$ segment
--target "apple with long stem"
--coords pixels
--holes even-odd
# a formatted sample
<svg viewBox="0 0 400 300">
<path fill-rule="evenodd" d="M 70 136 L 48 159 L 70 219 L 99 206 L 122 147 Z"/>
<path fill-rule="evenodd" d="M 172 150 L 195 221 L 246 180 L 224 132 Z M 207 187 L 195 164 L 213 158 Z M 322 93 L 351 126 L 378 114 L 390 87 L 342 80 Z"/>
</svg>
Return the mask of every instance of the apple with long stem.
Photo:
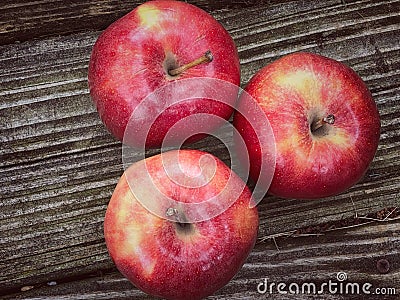
<svg viewBox="0 0 400 300">
<path fill-rule="evenodd" d="M 270 193 L 279 197 L 310 199 L 331 196 L 345 191 L 361 179 L 373 159 L 377 149 L 380 133 L 380 120 L 377 107 L 366 85 L 355 71 L 342 63 L 320 55 L 302 52 L 285 56 L 264 67 L 253 76 L 244 89 L 264 112 L 274 132 L 276 160 L 275 172 L 269 189 Z M 244 140 L 250 157 L 250 175 L 254 180 L 264 175 L 260 174 L 261 148 L 267 156 L 272 146 L 260 143 L 255 130 L 267 125 L 254 119 L 251 123 L 240 113 L 234 115 L 234 124 Z M 246 112 L 249 106 L 248 101 L 239 100 L 238 112 Z"/>
<path fill-rule="evenodd" d="M 150 157 L 132 164 L 124 173 L 117 185 L 107 208 L 104 225 L 105 240 L 111 257 L 119 270 L 125 276 L 136 286 L 148 294 L 169 299 L 200 299 L 212 294 L 228 283 L 241 267 L 255 244 L 259 224 L 258 213 L 249 190 L 245 183 L 224 163 L 210 154 L 195 150 L 174 150 Z"/>
<path fill-rule="evenodd" d="M 197 134 L 200 127 L 202 132 L 211 132 L 222 124 L 211 116 L 217 116 L 226 120 L 231 116 L 236 102 L 240 80 L 240 70 L 238 54 L 234 41 L 222 25 L 206 12 L 199 8 L 181 1 L 150 1 L 141 5 L 111 25 L 100 35 L 93 48 L 89 63 L 88 80 L 91 95 L 102 121 L 111 133 L 118 139 L 129 145 L 137 147 L 160 147 L 167 132 L 176 122 L 194 114 L 210 115 L 210 119 L 200 117 L 198 122 L 189 122 L 178 132 L 174 133 L 178 145 L 190 135 L 190 142 L 205 136 Z M 174 83 L 179 89 L 179 96 L 163 89 Z M 211 100 L 208 93 L 201 90 L 213 89 L 215 94 Z M 228 87 L 221 89 L 220 81 L 231 83 Z M 215 79 L 215 83 L 203 82 L 201 78 Z M 185 79 L 199 79 L 196 85 Z M 148 125 L 142 122 L 150 119 L 155 121 Z M 126 134 L 128 123 L 130 132 Z"/>
</svg>

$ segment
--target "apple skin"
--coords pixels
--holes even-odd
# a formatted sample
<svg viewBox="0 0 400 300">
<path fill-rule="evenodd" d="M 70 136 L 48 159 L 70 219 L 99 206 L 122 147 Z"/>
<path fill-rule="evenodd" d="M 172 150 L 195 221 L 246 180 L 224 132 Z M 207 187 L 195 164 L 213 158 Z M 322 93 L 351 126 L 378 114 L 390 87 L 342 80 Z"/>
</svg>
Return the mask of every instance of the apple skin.
<svg viewBox="0 0 400 300">
<path fill-rule="evenodd" d="M 152 148 L 160 147 L 168 129 L 178 121 L 190 115 L 201 113 L 215 115 L 227 120 L 232 115 L 237 98 L 240 81 L 240 68 L 238 54 L 234 41 L 220 23 L 202 9 L 181 1 L 149 1 L 137 7 L 132 11 L 112 24 L 101 34 L 93 47 L 89 63 L 88 80 L 91 97 L 95 104 L 101 119 L 113 136 L 131 146 L 142 148 L 143 136 L 146 136 L 146 147 Z M 178 103 L 178 99 L 162 95 L 155 101 L 149 101 L 138 118 L 130 119 L 136 107 L 149 95 L 175 81 L 182 81 L 189 78 L 213 78 L 227 82 L 237 87 L 236 91 L 221 91 L 217 84 L 215 98 L 211 99 L 199 97 Z M 179 141 L 197 133 L 200 127 L 202 132 L 210 132 L 220 126 L 219 121 L 202 119 L 198 122 L 189 122 L 177 135 L 176 140 Z M 170 76 L 167 71 L 193 61 L 201 56 L 208 50 L 212 53 L 213 61 L 200 64 L 176 76 Z M 188 98 L 193 94 L 193 89 L 202 88 L 183 83 L 179 87 Z M 140 122 L 140 118 L 156 120 L 149 129 Z M 131 137 L 123 137 L 128 123 L 134 129 Z M 192 138 L 192 141 L 205 136 L 200 135 Z M 213 101 L 221 98 L 225 101 Z"/>
<path fill-rule="evenodd" d="M 379 142 L 380 132 L 380 120 L 377 107 L 365 83 L 352 69 L 342 63 L 320 55 L 304 52 L 300 52 L 287 55 L 264 67 L 253 76 L 245 88 L 246 92 L 251 95 L 262 109 L 270 122 L 275 138 L 276 163 L 275 172 L 268 193 L 285 198 L 310 199 L 332 196 L 347 190 L 362 178 L 374 157 Z M 235 113 L 233 122 L 244 140 L 250 156 L 250 177 L 254 180 L 259 179 L 261 157 L 260 152 L 263 146 L 265 155 L 268 155 L 270 145 L 260 145 L 254 130 L 264 125 L 256 120 L 249 122 L 239 113 Z M 310 130 L 318 121 L 331 114 L 335 117 L 333 125 L 323 122 L 319 130 Z M 246 111 L 246 104 L 239 100 L 238 111 Z"/>
<path fill-rule="evenodd" d="M 177 169 L 178 164 L 168 163 L 168 157 L 178 154 L 180 167 L 185 176 L 191 176 L 200 171 L 199 163 L 205 152 L 194 150 L 172 150 L 132 164 L 124 173 L 117 185 L 107 208 L 104 225 L 105 240 L 110 256 L 121 273 L 137 287 L 148 294 L 168 299 L 201 299 L 212 294 L 228 283 L 241 267 L 254 246 L 257 236 L 259 221 L 257 208 L 252 205 L 251 193 L 245 183 L 220 160 L 208 154 L 216 164 L 209 164 L 203 161 L 202 170 L 206 171 L 215 167 L 212 178 L 206 184 L 201 181 L 199 187 L 191 188 L 179 185 L 168 177 L 163 165 L 167 164 L 167 168 Z M 200 222 L 181 224 L 158 216 L 148 211 L 138 200 L 129 185 L 138 183 L 138 188 L 147 191 L 150 187 L 141 185 L 143 174 L 140 167 L 144 162 L 155 185 L 163 194 L 185 203 L 199 203 L 219 193 L 227 183 L 228 177 L 233 175 L 233 186 L 240 186 L 243 192 L 233 194 L 236 200 L 228 209 L 215 217 Z M 153 199 L 155 204 L 162 203 L 161 199 Z M 147 192 L 150 198 L 157 193 Z M 227 195 L 233 192 L 228 188 Z"/>
</svg>

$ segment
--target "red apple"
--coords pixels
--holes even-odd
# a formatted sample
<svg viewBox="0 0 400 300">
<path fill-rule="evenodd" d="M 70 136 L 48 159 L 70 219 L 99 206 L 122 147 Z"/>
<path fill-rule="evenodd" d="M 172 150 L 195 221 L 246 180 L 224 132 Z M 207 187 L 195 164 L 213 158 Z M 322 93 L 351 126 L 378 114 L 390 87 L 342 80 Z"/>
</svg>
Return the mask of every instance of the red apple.
<svg viewBox="0 0 400 300">
<path fill-rule="evenodd" d="M 269 191 L 272 194 L 281 197 L 308 199 L 325 197 L 343 192 L 361 179 L 376 153 L 380 134 L 380 120 L 376 105 L 366 85 L 353 70 L 342 63 L 316 54 L 306 53 L 295 53 L 283 57 L 266 66 L 251 78 L 245 90 L 263 110 L 275 135 L 276 167 Z M 256 179 L 260 176 L 261 148 L 267 156 L 271 146 L 259 143 L 255 131 L 266 124 L 254 120 L 246 120 L 241 113 L 234 115 L 234 124 L 245 141 L 250 159 L 250 177 Z M 239 112 L 247 112 L 249 104 L 241 100 L 238 106 Z"/>
<path fill-rule="evenodd" d="M 195 150 L 174 150 L 160 154 L 132 164 L 125 172 L 116 187 L 108 206 L 105 218 L 104 229 L 106 243 L 111 257 L 119 270 L 125 276 L 136 286 L 148 294 L 169 299 L 200 299 L 212 294 L 229 282 L 241 267 L 254 246 L 258 229 L 258 212 L 252 201 L 251 193 L 244 182 L 222 162 L 210 154 Z"/>
<path fill-rule="evenodd" d="M 145 142 L 146 147 L 160 147 L 167 132 L 176 122 L 194 114 L 210 115 L 210 119 L 201 118 L 193 123 L 193 118 L 172 135 L 178 143 L 199 132 L 211 132 L 222 124 L 211 116 L 229 119 L 236 101 L 240 82 L 240 70 L 238 54 L 233 40 L 224 27 L 210 15 L 199 8 L 181 1 L 150 1 L 141 5 L 111 25 L 100 35 L 93 48 L 89 64 L 88 79 L 91 96 L 102 120 L 110 132 L 118 139 L 129 145 L 142 148 Z M 129 133 L 125 132 L 129 123 Z M 224 86 L 221 82 L 230 83 Z"/>
</svg>

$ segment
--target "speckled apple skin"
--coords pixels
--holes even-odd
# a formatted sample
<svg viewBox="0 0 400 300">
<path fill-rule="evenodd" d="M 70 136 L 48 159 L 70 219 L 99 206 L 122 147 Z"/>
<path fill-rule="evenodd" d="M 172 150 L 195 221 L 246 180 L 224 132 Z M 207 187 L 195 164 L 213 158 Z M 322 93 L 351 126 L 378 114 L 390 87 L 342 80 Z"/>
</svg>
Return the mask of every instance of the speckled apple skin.
<svg viewBox="0 0 400 300">
<path fill-rule="evenodd" d="M 119 140 L 123 140 L 126 127 L 134 110 L 149 94 L 173 81 L 191 78 L 213 78 L 231 83 L 238 87 L 240 83 L 240 70 L 238 54 L 234 41 L 222 25 L 210 15 L 199 8 L 181 1 L 150 1 L 141 5 L 111 25 L 100 35 L 93 48 L 89 63 L 88 78 L 90 93 L 103 122 L 110 132 Z M 226 103 L 203 98 L 192 99 L 175 105 L 161 114 L 149 132 L 146 142 L 146 147 L 159 147 L 169 128 L 179 120 L 189 115 L 199 113 L 213 114 L 225 119 L 229 119 L 237 99 L 237 91 L 228 96 Z M 191 62 L 204 54 L 208 50 L 212 51 L 213 60 L 189 69 L 177 77 L 172 78 L 167 74 L 166 65 L 167 57 L 173 57 L 177 66 Z M 202 121 L 200 125 L 192 122 L 183 129 L 182 136 L 196 132 L 196 130 L 211 131 L 220 125 L 212 122 Z M 159 104 L 149 104 L 141 118 L 151 118 L 160 113 Z M 187 96 L 191 94 L 192 85 L 186 86 L 182 83 L 182 89 L 187 89 Z M 222 97 L 224 92 L 216 88 L 216 92 Z M 133 127 L 140 129 L 141 123 L 134 123 Z"/>
<path fill-rule="evenodd" d="M 155 215 L 146 210 L 136 198 L 129 186 L 127 179 L 140 181 L 141 174 L 137 172 L 137 162 L 127 169 L 117 185 L 107 208 L 104 225 L 105 240 L 111 257 L 120 271 L 124 275 L 136 286 L 148 294 L 168 299 L 201 299 L 214 293 L 229 282 L 242 266 L 255 244 L 259 221 L 257 208 L 252 205 L 251 193 L 243 181 L 233 173 L 235 185 L 244 187 L 241 194 L 235 194 L 236 200 L 225 212 L 211 219 L 192 224 L 194 230 L 189 234 L 184 234 L 176 229 L 175 223 Z M 215 174 L 207 184 L 197 188 L 188 188 L 181 186 L 170 180 L 162 166 L 162 156 L 158 155 L 146 159 L 147 168 L 155 183 L 162 193 L 181 202 L 201 202 L 219 193 L 224 188 L 231 173 L 230 169 L 219 159 L 215 158 L 216 165 Z M 199 171 L 199 161 L 205 152 L 194 150 L 179 150 L 180 167 L 185 175 L 190 175 Z M 173 151 L 161 154 L 169 156 Z M 142 189 L 149 189 L 146 185 Z"/>
<path fill-rule="evenodd" d="M 345 191 L 356 183 L 363 177 L 375 155 L 380 138 L 380 119 L 377 107 L 366 85 L 355 71 L 342 63 L 316 54 L 300 52 L 285 56 L 264 67 L 253 76 L 245 88 L 263 110 L 269 121 L 274 133 L 276 145 L 276 170 L 269 191 L 273 195 L 286 198 L 315 199 L 335 195 Z M 261 147 L 265 147 L 267 153 L 269 148 L 259 144 L 253 128 L 266 125 L 253 119 L 251 124 L 237 112 L 234 117 L 234 124 L 244 139 L 250 155 L 250 176 L 256 181 L 260 175 Z M 335 117 L 334 125 L 327 125 L 327 135 L 315 136 L 310 132 L 310 124 L 314 118 L 321 118 L 332 113 Z M 238 110 L 244 112 L 247 108 L 240 102 Z"/>
</svg>

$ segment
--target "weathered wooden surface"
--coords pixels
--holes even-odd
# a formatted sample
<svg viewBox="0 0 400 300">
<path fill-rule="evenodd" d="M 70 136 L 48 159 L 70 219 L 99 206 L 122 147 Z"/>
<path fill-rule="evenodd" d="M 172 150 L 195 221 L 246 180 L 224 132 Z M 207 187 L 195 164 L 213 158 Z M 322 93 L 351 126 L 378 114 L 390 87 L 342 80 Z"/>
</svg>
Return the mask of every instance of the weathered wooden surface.
<svg viewBox="0 0 400 300">
<path fill-rule="evenodd" d="M 349 282 L 370 283 L 376 288 L 399 287 L 400 281 L 398 274 L 398 249 L 400 245 L 398 223 L 385 223 L 349 230 L 342 230 L 338 232 L 332 232 L 315 238 L 303 237 L 282 239 L 280 244 L 281 248 L 278 252 L 273 244 L 258 243 L 243 268 L 229 284 L 209 299 L 244 299 L 271 298 L 268 294 L 260 296 L 257 291 L 257 286 L 264 278 L 268 278 L 268 282 L 281 282 L 301 284 L 305 282 L 319 284 L 331 280 L 335 281 L 338 272 L 346 272 Z M 3 299 L 30 299 L 35 296 L 40 295 L 44 299 L 110 299 L 114 298 L 123 299 L 153 299 L 133 288 L 131 284 L 119 274 L 110 270 L 103 273 L 99 272 L 78 280 L 74 278 L 66 282 L 61 281 L 55 286 L 50 286 L 45 282 L 30 291 L 16 295 L 7 296 Z M 310 295 L 283 295 L 279 296 L 275 294 L 272 299 L 350 299 L 342 296 L 325 293 L 323 298 Z M 393 263 L 397 270 L 392 270 L 387 274 L 380 274 L 376 267 L 376 262 L 383 257 Z M 374 299 L 394 299 L 394 297 L 381 296 Z M 370 299 L 364 296 L 357 298 L 353 294 L 353 299 Z"/>
<path fill-rule="evenodd" d="M 19 1 L 0 6 L 0 133 L 0 295 L 7 299 L 98 299 L 122 298 L 145 299 L 144 295 L 133 287 L 115 271 L 104 244 L 102 226 L 105 209 L 118 178 L 122 174 L 121 145 L 112 138 L 102 125 L 88 95 L 86 73 L 91 48 L 100 32 L 110 21 L 133 8 L 135 4 L 117 1 L 43 1 Z M 242 299 L 267 297 L 257 294 L 257 284 L 266 276 L 270 282 L 324 282 L 335 277 L 339 271 L 346 272 L 351 282 L 371 282 L 374 287 L 395 287 L 400 295 L 400 221 L 397 217 L 400 201 L 400 1 L 330 1 L 320 2 L 296 1 L 277 3 L 270 1 L 257 6 L 253 1 L 239 1 L 228 6 L 200 1 L 193 1 L 211 12 L 227 29 L 236 41 L 241 59 L 243 85 L 261 67 L 280 56 L 295 51 L 313 51 L 344 62 L 356 70 L 367 83 L 377 103 L 382 120 L 381 140 L 376 157 L 363 180 L 344 194 L 316 201 L 284 200 L 269 196 L 259 205 L 261 222 L 260 240 L 245 266 L 231 283 L 211 299 Z M 228 161 L 226 151 L 211 138 L 197 143 L 194 147 L 208 151 Z M 382 219 L 357 227 L 326 232 L 327 225 L 339 227 L 344 226 L 343 220 L 364 222 L 366 215 Z M 389 274 L 380 274 L 375 263 L 383 257 L 390 262 Z M 309 299 L 305 296 L 286 297 L 275 295 L 275 299 Z M 337 296 L 325 294 L 323 299 L 341 299 Z M 30 291 L 20 292 L 21 287 L 34 286 Z M 57 281 L 57 286 L 47 286 L 49 281 Z M 390 207 L 380 215 L 374 213 Z"/>
<path fill-rule="evenodd" d="M 130 11 L 137 5 L 143 2 L 139 0 L 126 1 L 108 0 L 96 0 L 92 1 L 70 0 L 65 1 L 57 0 L 15 0 L 0 4 L 0 45 L 30 40 L 58 34 L 63 35 L 74 33 L 83 32 L 87 30 L 103 30 L 111 23 Z M 196 5 L 209 12 L 217 10 L 224 10 L 257 4 L 261 4 L 264 2 L 270 4 L 275 2 L 280 3 L 289 1 L 268 0 L 247 0 L 225 1 L 190 0 L 186 2 Z"/>
</svg>

